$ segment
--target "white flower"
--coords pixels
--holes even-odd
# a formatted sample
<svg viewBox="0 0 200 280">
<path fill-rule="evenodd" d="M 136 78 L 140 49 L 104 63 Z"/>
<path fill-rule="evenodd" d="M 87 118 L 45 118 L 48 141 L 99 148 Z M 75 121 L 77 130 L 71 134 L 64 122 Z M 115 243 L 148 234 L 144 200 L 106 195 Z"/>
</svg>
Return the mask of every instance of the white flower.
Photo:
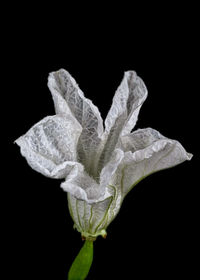
<svg viewBox="0 0 200 280">
<path fill-rule="evenodd" d="M 113 98 L 113 103 L 105 121 L 105 128 L 100 114 L 97 107 L 88 99 L 87 100 L 75 81 L 67 71 L 62 69 L 58 71 L 50 73 L 48 83 L 55 105 L 56 115 L 46 117 L 31 128 L 26 134 L 15 141 L 21 148 L 21 152 L 31 167 L 46 176 L 53 178 L 62 178 L 66 180 L 60 185 L 68 194 L 68 201 L 70 212 L 75 224 L 76 229 L 86 238 L 95 238 L 99 235 L 105 236 L 107 227 L 117 214 L 124 198 L 129 191 L 141 180 L 154 172 L 174 166 L 186 160 L 190 160 L 192 155 L 186 152 L 180 143 L 175 140 L 168 139 L 152 128 L 140 129 L 130 133 L 136 123 L 140 109 L 147 96 L 147 90 L 143 82 L 134 71 L 125 72 L 124 77 Z"/>
</svg>

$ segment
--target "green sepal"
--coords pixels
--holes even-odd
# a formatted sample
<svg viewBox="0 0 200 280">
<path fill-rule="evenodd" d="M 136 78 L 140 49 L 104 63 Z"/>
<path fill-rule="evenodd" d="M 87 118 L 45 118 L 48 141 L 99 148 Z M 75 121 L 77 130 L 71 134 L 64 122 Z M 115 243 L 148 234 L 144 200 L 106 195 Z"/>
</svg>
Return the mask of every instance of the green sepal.
<svg viewBox="0 0 200 280">
<path fill-rule="evenodd" d="M 68 280 L 84 280 L 87 276 L 89 272 L 90 268 L 92 264 L 93 258 L 93 242 L 88 240 L 86 240 L 83 246 L 72 264 L 68 274 Z"/>
</svg>

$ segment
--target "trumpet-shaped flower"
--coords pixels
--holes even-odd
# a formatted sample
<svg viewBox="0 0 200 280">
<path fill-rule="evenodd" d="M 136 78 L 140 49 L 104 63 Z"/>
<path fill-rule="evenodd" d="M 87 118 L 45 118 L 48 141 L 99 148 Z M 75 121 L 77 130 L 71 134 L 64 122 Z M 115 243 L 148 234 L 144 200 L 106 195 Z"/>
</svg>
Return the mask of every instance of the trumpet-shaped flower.
<svg viewBox="0 0 200 280">
<path fill-rule="evenodd" d="M 145 84 L 134 71 L 125 72 L 123 79 L 114 96 L 113 102 L 104 124 L 98 109 L 90 100 L 86 98 L 71 75 L 63 69 L 49 74 L 48 85 L 52 95 L 55 107 L 56 115 L 47 117 L 36 124 L 24 135 L 15 141 L 20 146 L 22 154 L 32 168 L 46 176 L 53 178 L 63 178 L 64 180 L 61 184 L 62 189 L 68 193 L 68 201 L 69 209 L 77 230 L 81 233 L 84 238 L 93 240 L 99 235 L 106 236 L 106 229 L 117 214 L 126 195 L 140 180 L 153 173 L 176 165 L 186 160 L 190 160 L 192 155 L 186 152 L 178 141 L 167 138 L 152 128 L 139 129 L 131 133 L 136 123 L 140 109 L 147 96 L 147 90 Z"/>
</svg>

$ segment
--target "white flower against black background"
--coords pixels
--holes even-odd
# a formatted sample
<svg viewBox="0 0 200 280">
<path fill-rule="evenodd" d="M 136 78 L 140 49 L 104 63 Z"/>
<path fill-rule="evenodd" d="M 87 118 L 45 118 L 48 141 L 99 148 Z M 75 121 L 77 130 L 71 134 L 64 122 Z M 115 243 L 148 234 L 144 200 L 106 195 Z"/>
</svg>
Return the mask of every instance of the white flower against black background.
<svg viewBox="0 0 200 280">
<path fill-rule="evenodd" d="M 141 180 L 154 172 L 174 166 L 186 160 L 190 160 L 192 155 L 186 152 L 178 141 L 166 138 L 157 131 L 151 128 L 141 129 L 131 132 L 136 123 L 140 109 L 147 96 L 147 90 L 143 82 L 134 71 L 125 72 L 124 77 L 114 96 L 112 105 L 104 124 L 98 109 L 90 100 L 85 98 L 75 81 L 67 71 L 62 69 L 58 71 L 50 73 L 48 83 L 55 105 L 56 115 L 46 117 L 35 125 L 24 135 L 15 141 L 21 148 L 21 152 L 31 167 L 46 176 L 53 178 L 63 178 L 64 182 L 60 185 L 68 194 L 69 209 L 77 230 L 87 239 L 94 239 L 99 235 L 105 236 L 107 227 L 119 211 L 122 202 L 127 193 Z"/>
</svg>

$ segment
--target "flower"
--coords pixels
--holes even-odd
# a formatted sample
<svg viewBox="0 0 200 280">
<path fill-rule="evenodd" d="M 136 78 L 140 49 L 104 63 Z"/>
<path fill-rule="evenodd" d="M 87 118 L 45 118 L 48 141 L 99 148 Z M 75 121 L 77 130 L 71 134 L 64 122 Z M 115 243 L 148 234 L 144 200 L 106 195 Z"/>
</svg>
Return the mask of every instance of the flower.
<svg viewBox="0 0 200 280">
<path fill-rule="evenodd" d="M 114 96 L 112 105 L 105 120 L 105 128 L 100 114 L 97 107 L 88 99 L 84 95 L 71 75 L 63 69 L 49 74 L 48 85 L 52 95 L 55 107 L 56 115 L 47 117 L 36 124 L 24 135 L 16 140 L 21 149 L 21 153 L 33 169 L 48 177 L 65 179 L 61 184 L 61 188 L 68 193 L 68 202 L 70 213 L 77 229 L 81 233 L 83 238 L 94 239 L 99 235 L 105 236 L 107 227 L 117 214 L 126 195 L 137 183 L 150 174 L 176 165 L 186 160 L 190 160 L 192 155 L 186 152 L 178 141 L 166 138 L 157 131 L 151 128 L 141 129 L 131 132 L 136 123 L 140 109 L 147 96 L 147 89 L 142 79 L 137 76 L 136 72 L 132 71 L 125 72 L 123 79 Z"/>
</svg>

